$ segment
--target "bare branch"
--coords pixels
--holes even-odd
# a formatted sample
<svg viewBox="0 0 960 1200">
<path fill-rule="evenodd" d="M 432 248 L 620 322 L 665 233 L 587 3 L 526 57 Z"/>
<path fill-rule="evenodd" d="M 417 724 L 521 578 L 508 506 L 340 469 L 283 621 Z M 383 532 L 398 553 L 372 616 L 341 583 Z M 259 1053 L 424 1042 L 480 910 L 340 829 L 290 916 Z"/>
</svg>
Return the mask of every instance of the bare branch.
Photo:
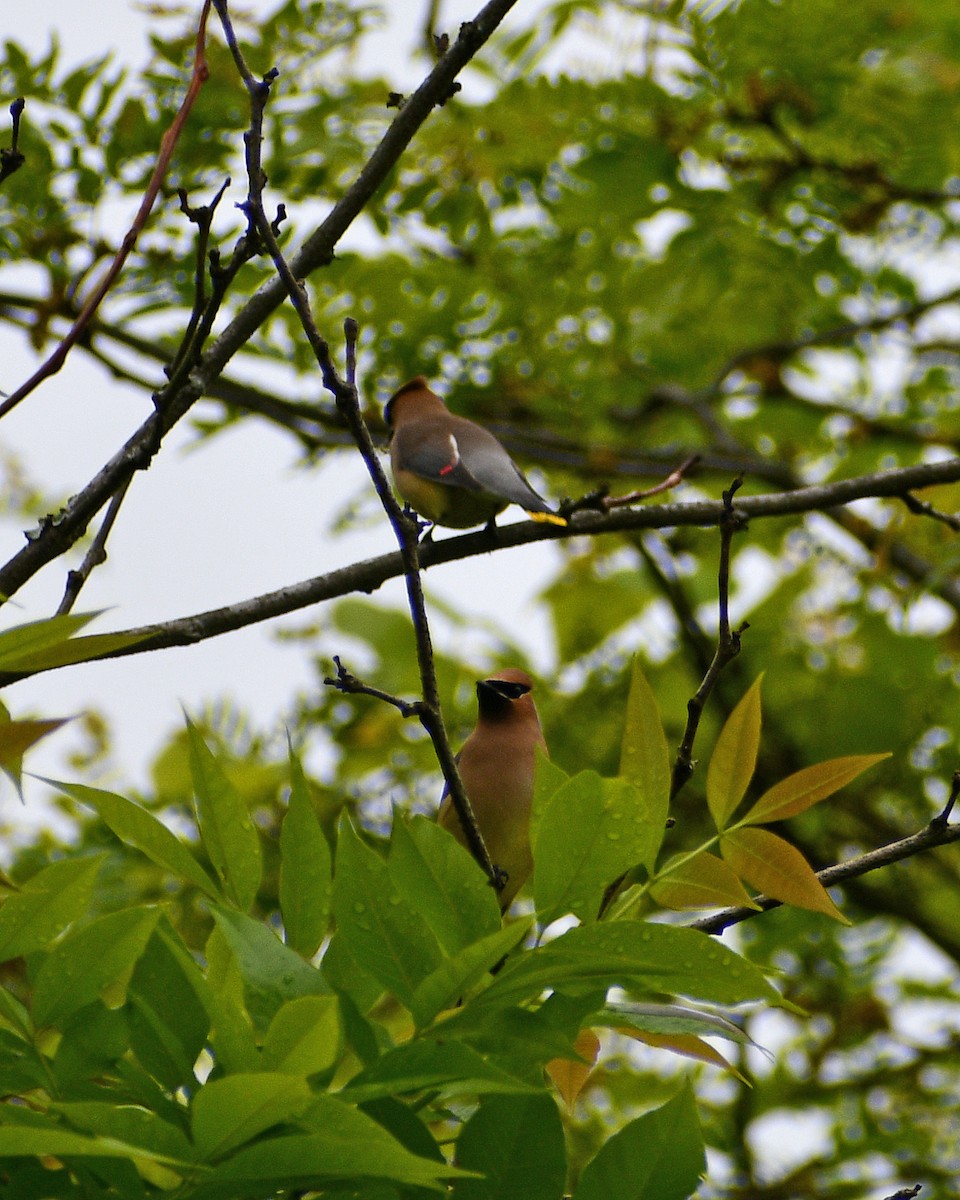
<svg viewBox="0 0 960 1200">
<path fill-rule="evenodd" d="M 960 532 L 960 514 L 954 513 L 944 513 L 934 508 L 931 504 L 919 500 L 910 493 L 906 493 L 901 498 L 912 514 L 928 516 L 947 525 L 951 529 L 956 532 Z"/>
<path fill-rule="evenodd" d="M 372 593 L 388 580 L 404 574 L 403 560 L 399 552 L 379 556 L 225 607 L 127 631 L 143 639 L 108 656 L 115 657 L 195 643 L 355 592 Z M 422 569 L 539 541 L 647 529 L 719 526 L 725 509 L 720 501 L 702 501 L 623 509 L 607 514 L 579 512 L 566 528 L 529 520 L 495 528 L 492 534 L 484 530 L 426 543 L 418 549 Z M 872 496 L 897 496 L 924 486 L 960 481 L 960 458 L 854 478 L 788 492 L 738 498 L 737 511 L 749 520 L 823 510 L 836 517 L 837 505 Z M 24 676 L 0 673 L 0 686 Z M 0 571 L 0 595 L 3 591 L 10 564 Z M 54 536 L 59 528 L 54 521 L 47 536 Z M 954 602 L 960 612 L 960 593 Z M 916 578 L 925 577 L 918 566 Z"/>
<path fill-rule="evenodd" d="M 335 655 L 333 659 L 337 673 L 335 677 L 326 676 L 323 681 L 324 685 L 348 695 L 366 695 L 379 700 L 397 709 L 405 719 L 421 716 L 423 702 L 411 702 L 364 683 L 343 666 L 340 657 Z"/>
<path fill-rule="evenodd" d="M 111 500 L 99 529 L 79 569 L 69 571 L 67 579 L 67 583 L 63 597 L 55 615 L 64 615 L 70 612 L 82 588 L 96 566 L 103 564 L 107 560 L 106 543 L 127 493 L 132 479 L 131 475 L 114 495 Z"/>
</svg>

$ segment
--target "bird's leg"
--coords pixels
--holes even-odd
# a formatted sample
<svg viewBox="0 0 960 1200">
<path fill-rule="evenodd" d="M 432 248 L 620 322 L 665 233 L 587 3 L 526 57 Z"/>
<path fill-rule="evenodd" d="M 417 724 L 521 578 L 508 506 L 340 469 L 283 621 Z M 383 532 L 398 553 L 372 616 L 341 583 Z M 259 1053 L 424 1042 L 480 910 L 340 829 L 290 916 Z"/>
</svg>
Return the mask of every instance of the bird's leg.
<svg viewBox="0 0 960 1200">
<path fill-rule="evenodd" d="M 497 531 L 496 518 L 496 514 L 493 515 L 484 527 L 484 533 L 492 539 L 496 537 Z"/>
<path fill-rule="evenodd" d="M 432 541 L 432 537 L 434 525 L 433 523 L 421 518 L 417 512 L 408 504 L 405 504 L 402 511 L 405 517 L 416 525 L 417 529 L 417 540 L 423 544 Z M 426 537 L 421 537 L 425 529 L 428 531 Z"/>
</svg>

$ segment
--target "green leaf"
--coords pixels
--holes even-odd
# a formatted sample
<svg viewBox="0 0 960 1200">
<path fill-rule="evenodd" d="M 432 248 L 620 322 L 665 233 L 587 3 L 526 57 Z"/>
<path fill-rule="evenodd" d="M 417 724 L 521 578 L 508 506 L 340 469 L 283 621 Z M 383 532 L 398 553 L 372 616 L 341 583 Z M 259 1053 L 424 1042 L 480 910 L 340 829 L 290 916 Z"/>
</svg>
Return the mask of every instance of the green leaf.
<svg viewBox="0 0 960 1200">
<path fill-rule="evenodd" d="M 761 731 L 761 705 L 760 692 L 762 674 L 757 679 L 729 716 L 718 738 L 708 769 L 706 783 L 707 802 L 717 828 L 721 831 L 726 828 L 729 819 L 742 800 L 755 769 Z"/>
<path fill-rule="evenodd" d="M 848 756 L 819 763 L 790 775 L 766 791 L 742 818 L 742 824 L 757 824 L 783 820 L 798 814 L 831 795 L 869 768 L 889 757 L 888 752 L 879 754 Z"/>
<path fill-rule="evenodd" d="M 261 881 L 261 861 L 259 837 L 246 804 L 194 725 L 188 721 L 191 771 L 195 793 L 198 824 L 205 848 L 229 899 L 243 912 L 247 912 L 255 898 Z"/>
<path fill-rule="evenodd" d="M 214 1163 L 267 1129 L 283 1124 L 303 1113 L 311 1099 L 311 1092 L 306 1080 L 281 1072 L 261 1072 L 234 1075 L 207 1083 L 196 1092 L 191 1108 L 193 1142 L 199 1160 Z"/>
<path fill-rule="evenodd" d="M 213 1005 L 209 986 L 192 956 L 165 918 L 154 932 L 136 966 L 127 989 L 127 1015 L 132 1045 L 138 1061 L 170 1091 L 195 1085 L 194 1066 L 221 1006 Z"/>
<path fill-rule="evenodd" d="M 117 982 L 125 983 L 145 948 L 161 916 L 160 909 L 134 908 L 119 911 L 99 918 L 64 938 L 49 954 L 37 974 L 34 991 L 33 1016 L 38 1026 L 55 1024 L 80 1008 L 96 1000 L 107 985 Z"/>
<path fill-rule="evenodd" d="M 571 777 L 552 761 L 538 745 L 536 752 L 536 766 L 534 792 L 530 820 L 530 839 L 531 845 L 535 844 L 542 816 L 554 795 Z"/>
<path fill-rule="evenodd" d="M 263 1064 L 267 1070 L 302 1076 L 306 1076 L 325 1071 L 332 1067 L 338 1059 L 341 1039 L 340 1004 L 335 996 L 304 996 L 286 1003 L 277 1012 L 267 1031 L 263 1047 Z"/>
<path fill-rule="evenodd" d="M 636 787 L 625 778 L 603 779 L 594 771 L 584 771 L 573 777 L 555 793 L 542 817 L 534 849 L 534 892 L 539 916 L 544 925 L 571 911 L 585 921 L 596 919 L 600 903 L 608 884 L 639 863 L 652 866 L 664 834 L 664 819 L 658 814 L 651 820 L 648 804 Z"/>
<path fill-rule="evenodd" d="M 638 615 L 650 599 L 648 586 L 634 570 L 607 572 L 601 579 L 595 569 L 596 563 L 593 555 L 583 555 L 569 560 L 565 571 L 544 593 L 544 598 L 550 607 L 560 662 L 569 663 L 593 650 L 624 625 Z"/>
<path fill-rule="evenodd" d="M 215 1180 L 200 1184 L 192 1194 L 198 1200 L 232 1200 L 239 1196 L 263 1196 L 276 1190 L 310 1186 L 336 1180 L 390 1179 L 405 1185 L 442 1189 L 440 1182 L 463 1173 L 445 1163 L 411 1154 L 373 1119 L 332 1097 L 316 1097 L 301 1122 L 313 1126 L 318 1132 L 290 1134 L 262 1140 L 243 1148 L 218 1165 Z"/>
<path fill-rule="evenodd" d="M 444 1156 L 427 1126 L 417 1113 L 408 1105 L 391 1097 L 367 1102 L 360 1107 L 361 1111 L 375 1120 L 413 1154 L 441 1163 L 445 1162 Z"/>
<path fill-rule="evenodd" d="M 758 969 L 710 937 L 695 930 L 649 922 L 613 921 L 573 928 L 551 942 L 510 961 L 486 990 L 471 1001 L 471 1007 L 501 1007 L 537 996 L 545 987 L 572 993 L 579 988 L 586 990 L 619 985 L 643 994 L 671 993 L 728 1005 L 759 998 L 778 1005 L 784 1002 Z"/>
<path fill-rule="evenodd" d="M 345 815 L 340 824 L 334 886 L 334 905 L 339 932 L 343 935 L 356 962 L 409 1008 L 417 986 L 440 965 L 443 955 L 435 937 L 422 916 L 397 890 L 386 862 L 361 840 Z"/>
<path fill-rule="evenodd" d="M 540 1084 L 534 1085 L 504 1070 L 473 1049 L 452 1039 L 441 1041 L 439 1033 L 430 1037 L 422 1037 L 387 1052 L 351 1080 L 338 1095 L 357 1103 L 379 1098 L 421 1092 L 428 1089 L 446 1097 L 494 1092 L 524 1094 L 540 1090 Z"/>
<path fill-rule="evenodd" d="M 33 1031 L 33 1025 L 28 1011 L 25 1006 L 4 987 L 0 987 L 0 1021 L 16 1032 L 26 1038 L 31 1038 Z"/>
<path fill-rule="evenodd" d="M 97 660 L 107 655 L 144 641 L 150 634 L 117 633 L 93 635 L 60 642 L 18 657 L 13 657 L 0 663 L 0 670 L 18 674 L 32 674 Z"/>
<path fill-rule="evenodd" d="M 671 758 L 658 707 L 652 690 L 642 670 L 639 657 L 634 659 L 621 748 L 620 775 L 635 785 L 644 800 L 648 820 L 652 823 L 658 820 L 663 828 L 668 815 L 671 786 Z"/>
<path fill-rule="evenodd" d="M 0 1125 L 0 1156 L 7 1157 L 45 1156 L 137 1159 L 144 1157 L 163 1162 L 163 1157 L 154 1155 L 142 1148 L 125 1144 L 110 1137 L 89 1137 L 63 1129 L 50 1122 L 49 1128 L 28 1128 Z"/>
<path fill-rule="evenodd" d="M 289 758 L 291 786 L 288 807 L 281 826 L 280 843 L 281 854 L 279 896 L 286 943 L 307 959 L 316 952 L 328 930 L 332 897 L 332 858 L 329 845 L 314 811 L 307 783 L 300 763 L 291 750 Z"/>
<path fill-rule="evenodd" d="M 64 1096 L 72 1094 L 72 1085 L 105 1075 L 129 1049 L 130 1043 L 125 1009 L 107 1009 L 100 1000 L 79 1010 L 63 1023 L 63 1031 L 56 1048 L 53 1064 L 54 1073 Z"/>
<path fill-rule="evenodd" d="M 53 1110 L 66 1117 L 70 1124 L 90 1134 L 97 1135 L 149 1151 L 160 1159 L 185 1165 L 194 1161 L 194 1150 L 183 1131 L 155 1114 L 139 1106 L 88 1101 L 52 1104 Z"/>
<path fill-rule="evenodd" d="M 246 1007 L 257 1029 L 265 1032 L 281 1007 L 287 1002 L 300 996 L 329 994 L 329 988 L 321 973 L 288 947 L 264 924 L 236 910 L 214 907 L 213 914 L 219 929 L 234 958 L 243 982 Z"/>
<path fill-rule="evenodd" d="M 456 1180 L 452 1193 L 456 1200 L 561 1200 L 566 1177 L 566 1153 L 563 1128 L 556 1103 L 550 1094 L 520 1096 L 490 1095 L 482 1096 L 477 1110 L 464 1126 L 458 1138 L 456 1159 L 458 1166 L 478 1172 L 483 1178 Z"/>
<path fill-rule="evenodd" d="M 500 930 L 500 911 L 495 892 L 469 852 L 452 836 L 426 817 L 414 816 L 408 821 L 395 811 L 388 860 L 391 881 L 407 903 L 420 912 L 446 953 L 455 954 L 481 937 Z"/>
<path fill-rule="evenodd" d="M 685 1085 L 668 1103 L 632 1121 L 607 1141 L 596 1156 L 584 1169 L 574 1195 L 574 1200 L 608 1200 L 615 1195 L 620 1200 L 687 1200 L 696 1190 L 706 1166 L 704 1146 L 692 1090 Z"/>
<path fill-rule="evenodd" d="M 205 978 L 207 986 L 203 999 L 211 1024 L 210 1039 L 217 1064 L 228 1073 L 257 1071 L 262 1065 L 258 1034 L 264 1031 L 273 1015 L 269 1009 L 261 1014 L 256 1031 L 247 1004 L 255 1006 L 264 999 L 253 986 L 248 990 L 235 954 L 220 925 L 216 923 L 203 947 L 207 968 Z M 255 944 L 243 952 L 255 954 Z M 264 973 L 269 976 L 269 965 Z"/>
<path fill-rule="evenodd" d="M 20 892 L 7 897 L 0 909 L 0 962 L 46 947 L 79 917 L 84 915 L 90 901 L 99 871 L 107 855 L 99 854 L 91 856 L 80 856 L 55 862 L 39 871 L 23 886 Z"/>
<path fill-rule="evenodd" d="M 410 1007 L 419 1028 L 426 1026 L 443 1009 L 457 1003 L 459 998 L 497 964 L 523 940 L 532 925 L 532 920 L 522 918 L 467 946 L 455 956 L 444 960 L 438 968 L 421 982 L 411 999 Z"/>
<path fill-rule="evenodd" d="M 195 886 L 210 898 L 219 898 L 219 890 L 184 844 L 160 821 L 151 813 L 134 802 L 120 795 L 83 785 L 46 780 L 51 785 L 82 804 L 94 810 L 120 841 L 139 850 L 160 867 L 168 871 L 177 878 Z"/>
<path fill-rule="evenodd" d="M 331 938 L 323 954 L 321 967 L 324 977 L 338 994 L 348 996 L 361 1012 L 368 1012 L 383 994 L 383 986 L 359 965 L 351 952 L 350 941 L 338 930 Z"/>
</svg>

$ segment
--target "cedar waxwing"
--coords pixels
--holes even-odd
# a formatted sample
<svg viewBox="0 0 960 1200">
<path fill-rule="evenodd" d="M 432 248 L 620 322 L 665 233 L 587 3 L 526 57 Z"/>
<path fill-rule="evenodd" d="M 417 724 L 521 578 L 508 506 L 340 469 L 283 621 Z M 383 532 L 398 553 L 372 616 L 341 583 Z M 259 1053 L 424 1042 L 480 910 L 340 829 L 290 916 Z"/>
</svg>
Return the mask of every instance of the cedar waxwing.
<svg viewBox="0 0 960 1200">
<path fill-rule="evenodd" d="M 499 441 L 492 434 L 470 420 L 451 414 L 423 376 L 417 376 L 395 392 L 385 407 L 385 419 L 390 430 L 390 455 L 392 472 L 397 492 L 416 512 L 433 523 L 462 529 L 491 522 L 511 502 L 521 506 L 536 518 L 566 524 L 532 488 Z"/>
<path fill-rule="evenodd" d="M 524 671 L 509 667 L 477 683 L 478 723 L 457 756 L 462 781 L 492 862 L 507 874 L 507 882 L 498 897 L 504 912 L 533 870 L 529 833 L 529 822 L 533 796 L 537 746 L 546 754 L 547 750 L 531 693 L 532 681 Z M 462 827 L 448 793 L 444 795 L 438 815 L 438 822 L 466 845 Z"/>
</svg>

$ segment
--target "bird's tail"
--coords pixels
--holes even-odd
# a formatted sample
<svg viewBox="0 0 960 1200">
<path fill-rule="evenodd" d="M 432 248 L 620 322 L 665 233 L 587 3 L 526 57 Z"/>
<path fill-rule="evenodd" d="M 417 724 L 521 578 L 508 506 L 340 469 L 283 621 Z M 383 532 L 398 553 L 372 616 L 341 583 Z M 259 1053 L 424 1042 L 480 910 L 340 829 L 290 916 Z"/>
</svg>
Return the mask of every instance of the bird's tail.
<svg viewBox="0 0 960 1200">
<path fill-rule="evenodd" d="M 535 521 L 552 524 L 564 527 L 568 525 L 567 519 L 552 512 L 537 512 L 526 510 L 529 517 Z"/>
</svg>

